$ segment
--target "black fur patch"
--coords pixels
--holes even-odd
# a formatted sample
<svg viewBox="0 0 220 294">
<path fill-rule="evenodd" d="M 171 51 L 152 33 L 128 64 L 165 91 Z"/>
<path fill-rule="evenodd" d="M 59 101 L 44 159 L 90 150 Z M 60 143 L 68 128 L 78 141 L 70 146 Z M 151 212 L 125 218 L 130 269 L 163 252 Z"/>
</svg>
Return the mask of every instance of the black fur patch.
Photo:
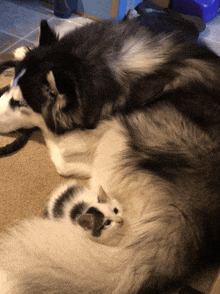
<svg viewBox="0 0 220 294">
<path fill-rule="evenodd" d="M 63 212 L 65 202 L 68 202 L 72 197 L 73 199 L 75 192 L 76 194 L 76 187 L 71 187 L 66 190 L 66 191 L 62 193 L 60 197 L 57 199 L 53 208 L 53 217 L 58 218 L 62 217 L 64 213 L 64 210 Z"/>
<path fill-rule="evenodd" d="M 179 294 L 204 294 L 204 293 L 200 291 L 189 286 L 185 286 L 187 287 L 183 287 L 179 292 Z"/>
<path fill-rule="evenodd" d="M 103 227 L 104 215 L 103 213 L 98 210 L 98 209 L 94 207 L 90 207 L 86 212 L 88 214 L 92 214 L 94 218 L 94 227 L 92 231 L 92 236 L 97 237 L 99 237 L 101 235 L 101 231 Z"/>
<path fill-rule="evenodd" d="M 21 107 L 19 106 L 21 106 L 20 101 L 16 100 L 12 98 L 11 97 L 9 104 L 11 108 Z"/>
<path fill-rule="evenodd" d="M 74 206 L 71 211 L 70 214 L 71 219 L 74 221 L 76 220 L 76 218 L 84 212 L 87 206 L 87 204 L 86 203 L 82 201 L 82 202 L 79 203 L 75 205 Z"/>
</svg>

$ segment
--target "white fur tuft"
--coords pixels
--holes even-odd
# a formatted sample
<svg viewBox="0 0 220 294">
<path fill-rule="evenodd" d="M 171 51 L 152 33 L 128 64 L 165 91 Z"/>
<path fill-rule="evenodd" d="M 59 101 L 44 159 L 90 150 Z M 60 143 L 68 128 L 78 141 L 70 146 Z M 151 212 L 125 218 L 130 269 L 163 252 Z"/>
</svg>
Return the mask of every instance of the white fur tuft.
<svg viewBox="0 0 220 294">
<path fill-rule="evenodd" d="M 18 48 L 16 48 L 13 53 L 16 60 L 20 60 L 24 59 L 25 56 L 28 51 L 28 48 L 24 46 Z"/>
</svg>

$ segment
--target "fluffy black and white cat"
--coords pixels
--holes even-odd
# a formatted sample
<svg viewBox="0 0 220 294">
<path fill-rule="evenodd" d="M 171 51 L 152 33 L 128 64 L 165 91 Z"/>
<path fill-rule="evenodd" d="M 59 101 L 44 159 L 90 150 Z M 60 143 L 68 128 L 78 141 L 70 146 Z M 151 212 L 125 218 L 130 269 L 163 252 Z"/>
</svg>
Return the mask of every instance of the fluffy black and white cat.
<svg viewBox="0 0 220 294">
<path fill-rule="evenodd" d="M 123 208 L 123 236 L 118 246 L 107 246 L 88 238 L 81 226 L 58 218 L 44 219 L 37 217 L 22 221 L 0 237 L 0 294 L 7 294 L 134 294 L 145 293 L 150 294 L 176 293 L 179 288 L 187 284 L 193 273 L 219 263 L 219 156 L 218 141 L 214 142 L 210 136 L 186 119 L 175 109 L 161 104 L 149 109 L 146 115 L 134 112 L 127 122 L 128 130 L 122 128 L 121 124 L 114 121 L 110 130 L 102 137 L 96 152 L 93 175 L 90 185 L 97 198 L 99 183 L 109 196 L 118 200 Z M 135 158 L 139 166 L 133 164 Z M 148 145 L 149 149 L 142 148 Z M 94 203 L 94 197 L 90 204 Z"/>
<path fill-rule="evenodd" d="M 122 228 L 124 221 L 122 216 L 123 212 L 122 207 L 118 201 L 109 197 L 105 192 L 101 186 L 98 191 L 81 185 L 79 185 L 74 179 L 60 186 L 52 195 L 44 211 L 44 217 L 46 218 L 64 222 L 73 222 L 71 224 L 80 226 L 85 235 L 92 240 L 107 245 L 118 245 L 123 236 L 123 228 Z"/>
<path fill-rule="evenodd" d="M 15 125 L 26 122 L 25 127 L 36 125 L 42 129 L 52 159 L 59 173 L 66 176 L 78 175 L 91 178 L 91 187 L 102 187 L 110 197 L 118 199 L 122 206 L 125 232 L 119 246 L 107 246 L 85 237 L 82 227 L 70 221 L 61 221 L 38 218 L 25 220 L 0 237 L 0 293 L 15 294 L 162 294 L 174 291 L 187 284 L 194 273 L 211 266 L 220 265 L 220 142 L 219 138 L 220 124 L 220 58 L 203 45 L 182 42 L 177 35 L 155 36 L 132 23 L 115 25 L 104 23 L 84 27 L 54 44 L 48 44 L 48 33 L 39 48 L 29 53 L 19 65 L 14 83 L 17 87 L 6 94 L 1 116 L 1 129 L 5 132 L 11 131 Z M 65 58 L 64 66 L 69 69 L 70 54 L 73 54 L 73 67 L 67 75 L 60 65 Z M 43 22 L 43 31 L 50 33 L 47 23 Z M 6 109 L 11 114 L 5 122 Z M 80 59 L 81 70 L 75 62 Z M 71 49 L 66 57 L 65 51 Z"/>
</svg>

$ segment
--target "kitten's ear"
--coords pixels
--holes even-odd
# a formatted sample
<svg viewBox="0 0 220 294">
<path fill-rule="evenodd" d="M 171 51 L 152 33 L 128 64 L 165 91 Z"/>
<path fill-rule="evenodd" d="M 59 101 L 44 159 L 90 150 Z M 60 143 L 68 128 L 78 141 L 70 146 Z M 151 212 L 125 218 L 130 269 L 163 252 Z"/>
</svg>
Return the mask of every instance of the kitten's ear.
<svg viewBox="0 0 220 294">
<path fill-rule="evenodd" d="M 88 230 L 93 230 L 94 226 L 94 218 L 92 214 L 83 214 L 78 217 L 77 222 L 83 229 L 87 231 Z"/>
<path fill-rule="evenodd" d="M 109 199 L 108 195 L 107 195 L 102 186 L 100 186 L 98 197 L 98 203 L 107 203 Z"/>
<path fill-rule="evenodd" d="M 53 31 L 55 30 L 51 29 L 46 20 L 42 20 L 40 24 L 40 31 L 39 46 L 43 46 L 50 45 L 58 41 L 58 35 Z"/>
</svg>

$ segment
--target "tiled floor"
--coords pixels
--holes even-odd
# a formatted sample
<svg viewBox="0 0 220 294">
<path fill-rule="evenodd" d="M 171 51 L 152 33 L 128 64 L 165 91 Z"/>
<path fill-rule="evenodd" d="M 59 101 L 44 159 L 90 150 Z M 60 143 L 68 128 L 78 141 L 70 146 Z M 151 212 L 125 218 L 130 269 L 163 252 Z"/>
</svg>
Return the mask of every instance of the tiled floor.
<svg viewBox="0 0 220 294">
<path fill-rule="evenodd" d="M 4 55 L 12 53 L 15 48 L 24 45 L 31 47 L 38 43 L 38 39 L 39 23 L 41 19 L 47 19 L 51 26 L 66 25 L 66 24 L 71 25 L 71 27 L 83 25 L 88 19 L 80 17 L 74 14 L 68 20 L 60 19 L 54 16 L 53 11 L 53 6 L 45 3 L 40 0 L 0 0 L 0 54 L 4 52 Z M 220 55 L 220 14 L 217 17 L 208 23 L 205 31 L 201 33 L 201 37 L 205 39 L 210 46 Z"/>
<path fill-rule="evenodd" d="M 68 20 L 60 19 L 54 16 L 53 11 L 53 6 L 45 3 L 40 0 L 0 0 L 0 54 L 4 53 L 4 55 L 12 53 L 14 49 L 20 46 L 27 46 L 32 47 L 38 43 L 39 24 L 42 19 L 46 19 L 52 27 L 57 26 L 69 24 L 72 27 L 76 26 L 80 26 L 90 20 L 73 14 Z"/>
</svg>

